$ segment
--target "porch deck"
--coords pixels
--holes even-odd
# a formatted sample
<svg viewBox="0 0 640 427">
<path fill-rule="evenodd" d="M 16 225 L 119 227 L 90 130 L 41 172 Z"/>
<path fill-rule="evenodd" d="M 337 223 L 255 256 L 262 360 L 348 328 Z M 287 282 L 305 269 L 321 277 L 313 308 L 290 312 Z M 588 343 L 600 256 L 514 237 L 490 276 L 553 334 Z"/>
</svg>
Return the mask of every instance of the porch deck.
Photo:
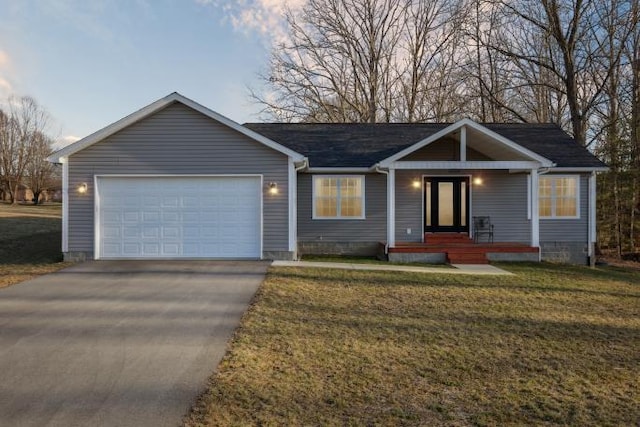
<svg viewBox="0 0 640 427">
<path fill-rule="evenodd" d="M 445 234 L 443 235 L 426 235 L 424 243 L 418 242 L 398 242 L 392 247 L 388 248 L 388 256 L 390 260 L 401 261 L 446 262 L 452 264 L 486 264 L 490 261 L 539 261 L 539 248 L 522 243 L 506 242 L 480 242 L 476 243 L 465 234 Z"/>
</svg>

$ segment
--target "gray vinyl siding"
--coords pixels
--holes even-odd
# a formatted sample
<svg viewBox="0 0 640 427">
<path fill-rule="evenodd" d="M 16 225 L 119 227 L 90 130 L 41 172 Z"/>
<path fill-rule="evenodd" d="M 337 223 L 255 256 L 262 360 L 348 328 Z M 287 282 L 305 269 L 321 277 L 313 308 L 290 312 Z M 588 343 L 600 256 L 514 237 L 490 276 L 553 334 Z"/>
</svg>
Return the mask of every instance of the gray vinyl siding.
<svg viewBox="0 0 640 427">
<path fill-rule="evenodd" d="M 482 171 L 478 172 L 471 171 L 463 173 L 449 175 L 452 176 L 478 176 L 483 178 L 482 186 L 472 185 L 470 201 L 471 205 L 471 216 L 490 216 L 494 227 L 494 240 L 498 242 L 515 242 L 530 243 L 531 237 L 531 226 L 527 216 L 527 174 L 510 174 L 506 172 Z M 441 172 L 434 172 L 410 170 L 396 171 L 396 242 L 422 242 L 423 220 L 423 199 L 422 190 L 413 188 L 410 184 L 415 177 L 420 178 L 424 175 L 448 175 Z M 411 228 L 411 234 L 407 234 L 407 228 Z"/>
<path fill-rule="evenodd" d="M 70 156 L 69 165 L 69 251 L 94 252 L 94 175 L 109 174 L 262 174 L 265 186 L 270 182 L 276 182 L 280 193 L 274 197 L 263 192 L 263 251 L 288 251 L 288 160 L 287 156 L 263 145 L 234 130 L 179 103 L 174 103 L 151 116 L 126 128 L 102 141 Z M 87 194 L 81 195 L 74 190 L 82 183 L 88 183 Z"/>
<path fill-rule="evenodd" d="M 499 171 L 492 172 L 482 171 L 473 174 L 482 178 L 483 185 L 472 185 L 471 204 L 471 216 L 490 216 L 492 224 L 494 224 L 494 242 L 517 242 L 531 244 L 531 222 L 528 218 L 528 174 L 523 173 L 515 174 Z"/>
<path fill-rule="evenodd" d="M 298 241 L 337 242 L 373 242 L 386 240 L 386 174 L 365 174 L 365 219 L 313 219 L 312 182 L 312 174 L 303 173 L 298 175 Z"/>
<path fill-rule="evenodd" d="M 395 230 L 395 234 L 396 242 L 422 242 L 423 224 L 422 220 L 423 216 L 423 202 L 422 189 L 417 189 L 412 186 L 413 179 L 421 179 L 425 171 L 397 170 L 395 174 L 396 187 L 395 194 L 396 199 L 395 208 L 396 223 Z M 407 229 L 411 229 L 411 234 L 407 234 Z"/>
<path fill-rule="evenodd" d="M 577 219 L 540 219 L 540 242 L 582 242 L 586 243 L 588 239 L 588 207 L 589 203 L 588 198 L 588 175 L 580 175 L 579 190 L 580 198 L 579 202 L 580 210 L 580 217 Z M 562 174 L 565 175 L 573 175 L 571 174 Z"/>
</svg>

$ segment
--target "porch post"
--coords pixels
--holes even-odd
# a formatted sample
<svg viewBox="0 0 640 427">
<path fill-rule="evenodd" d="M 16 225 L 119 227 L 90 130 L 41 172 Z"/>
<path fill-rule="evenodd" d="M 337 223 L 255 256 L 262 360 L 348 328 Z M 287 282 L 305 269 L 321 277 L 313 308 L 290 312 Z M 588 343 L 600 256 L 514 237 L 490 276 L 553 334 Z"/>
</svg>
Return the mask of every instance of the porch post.
<svg viewBox="0 0 640 427">
<path fill-rule="evenodd" d="M 588 221 L 589 225 L 588 236 L 588 249 L 589 265 L 594 268 L 596 260 L 595 253 L 596 235 L 596 187 L 597 183 L 596 178 L 596 173 L 595 171 L 590 174 L 588 185 L 588 192 L 589 196 L 588 205 Z"/>
<path fill-rule="evenodd" d="M 466 144 L 467 146 L 466 136 L 467 132 L 466 131 L 466 126 L 462 126 L 460 129 L 460 145 L 459 150 L 460 148 L 459 160 L 463 162 L 466 161 Z"/>
<path fill-rule="evenodd" d="M 395 246 L 395 169 L 389 168 L 387 176 L 387 247 L 390 248 Z"/>
<path fill-rule="evenodd" d="M 531 179 L 531 246 L 535 247 L 539 247 L 540 244 L 539 239 L 539 178 L 537 169 L 531 169 L 530 175 Z"/>
<path fill-rule="evenodd" d="M 288 163 L 288 209 L 289 213 L 288 226 L 288 235 L 289 233 L 288 246 L 289 252 L 291 252 L 294 260 L 297 259 L 297 175 L 293 159 L 289 156 Z"/>
<path fill-rule="evenodd" d="M 69 208 L 69 161 L 67 156 L 60 159 L 62 166 L 62 251 L 65 255 L 68 251 L 68 242 Z"/>
</svg>

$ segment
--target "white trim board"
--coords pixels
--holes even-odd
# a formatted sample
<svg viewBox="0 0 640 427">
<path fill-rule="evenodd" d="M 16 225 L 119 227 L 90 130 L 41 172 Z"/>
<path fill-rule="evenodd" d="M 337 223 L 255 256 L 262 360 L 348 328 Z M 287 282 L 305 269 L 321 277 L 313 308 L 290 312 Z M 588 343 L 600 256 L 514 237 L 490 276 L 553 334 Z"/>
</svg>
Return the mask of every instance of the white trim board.
<svg viewBox="0 0 640 427">
<path fill-rule="evenodd" d="M 502 169 L 515 170 L 519 172 L 526 170 L 536 169 L 540 167 L 540 163 L 533 161 L 446 161 L 396 161 L 389 165 L 389 169 L 411 169 L 434 170 L 457 170 L 467 169 L 480 170 L 489 170 Z"/>
</svg>

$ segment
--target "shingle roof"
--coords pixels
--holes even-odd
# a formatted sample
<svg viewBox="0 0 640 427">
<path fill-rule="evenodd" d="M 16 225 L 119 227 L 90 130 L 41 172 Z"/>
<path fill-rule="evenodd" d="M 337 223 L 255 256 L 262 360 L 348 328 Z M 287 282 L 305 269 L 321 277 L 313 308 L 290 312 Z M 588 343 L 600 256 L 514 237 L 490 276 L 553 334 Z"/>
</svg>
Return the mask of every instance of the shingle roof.
<svg viewBox="0 0 640 427">
<path fill-rule="evenodd" d="M 248 123 L 244 126 L 274 141 L 308 157 L 311 167 L 370 167 L 390 156 L 422 140 L 447 127 L 451 123 L 398 124 L 318 124 L 284 123 Z M 550 124 L 481 124 L 487 128 L 536 153 L 547 158 L 561 167 L 602 167 L 606 166 L 556 125 Z"/>
</svg>

